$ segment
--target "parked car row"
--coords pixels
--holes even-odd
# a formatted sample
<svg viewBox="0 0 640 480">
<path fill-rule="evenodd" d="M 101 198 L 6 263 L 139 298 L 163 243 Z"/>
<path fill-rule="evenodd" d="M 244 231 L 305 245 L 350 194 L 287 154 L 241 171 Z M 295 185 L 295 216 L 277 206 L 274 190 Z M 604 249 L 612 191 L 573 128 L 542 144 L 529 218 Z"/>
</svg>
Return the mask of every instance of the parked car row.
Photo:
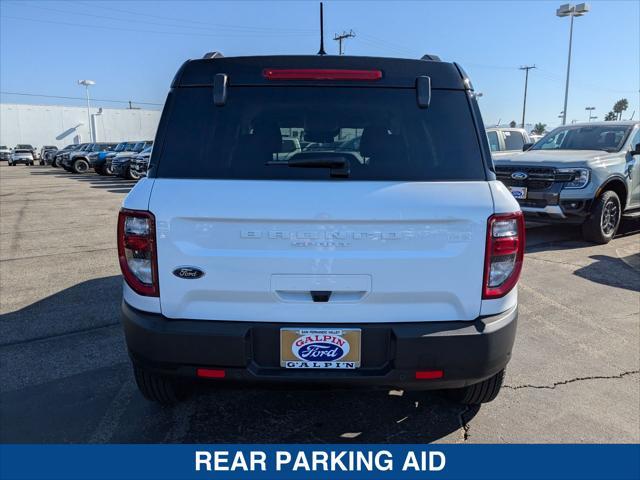
<svg viewBox="0 0 640 480">
<path fill-rule="evenodd" d="M 92 168 L 98 175 L 113 175 L 132 180 L 137 180 L 146 174 L 153 141 L 134 141 L 132 142 L 110 143 L 109 142 L 87 143 L 76 145 L 69 145 L 62 149 L 51 153 L 46 157 L 45 162 L 55 168 L 62 168 L 67 171 L 79 174 L 88 173 Z"/>
</svg>

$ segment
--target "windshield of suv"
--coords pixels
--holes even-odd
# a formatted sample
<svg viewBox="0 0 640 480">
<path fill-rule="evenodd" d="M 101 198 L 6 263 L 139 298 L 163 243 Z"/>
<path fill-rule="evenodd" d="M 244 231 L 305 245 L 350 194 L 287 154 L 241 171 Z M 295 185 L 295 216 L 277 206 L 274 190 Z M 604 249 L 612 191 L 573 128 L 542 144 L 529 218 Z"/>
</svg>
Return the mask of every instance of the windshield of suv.
<svg viewBox="0 0 640 480">
<path fill-rule="evenodd" d="M 601 150 L 609 152 L 617 152 L 622 148 L 632 128 L 630 125 L 615 125 L 589 126 L 589 125 L 569 127 L 561 127 L 554 130 L 534 145 L 530 150 Z"/>
<path fill-rule="evenodd" d="M 350 169 L 349 180 L 485 180 L 485 173 L 480 146 L 465 91 L 433 89 L 431 107 L 424 109 L 417 107 L 415 89 L 386 88 L 300 87 L 293 88 L 273 87 L 236 87 L 231 90 L 224 107 L 216 107 L 211 99 L 211 90 L 206 88 L 177 88 L 169 95 L 170 106 L 161 151 L 155 153 L 152 162 L 158 165 L 154 176 L 176 178 L 249 179 L 330 179 L 330 169 L 345 165 Z"/>
<path fill-rule="evenodd" d="M 0 150 L 5 150 L 9 149 L 6 147 L 8 146 L 0 145 Z"/>
</svg>

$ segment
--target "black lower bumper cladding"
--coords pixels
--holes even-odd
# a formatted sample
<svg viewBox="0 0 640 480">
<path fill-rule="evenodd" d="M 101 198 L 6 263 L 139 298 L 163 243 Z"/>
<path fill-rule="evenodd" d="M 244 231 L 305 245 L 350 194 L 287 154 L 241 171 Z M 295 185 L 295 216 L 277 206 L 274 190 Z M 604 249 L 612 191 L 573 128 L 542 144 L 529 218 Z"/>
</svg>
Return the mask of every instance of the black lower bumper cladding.
<svg viewBox="0 0 640 480">
<path fill-rule="evenodd" d="M 316 325 L 255 322 L 188 320 L 169 319 L 161 315 L 140 311 L 122 302 L 122 319 L 129 352 L 134 362 L 157 373 L 187 377 L 195 377 L 199 368 L 224 369 L 224 381 L 238 381 L 276 383 L 290 382 L 305 383 L 325 383 L 337 386 L 359 386 L 400 387 L 410 389 L 456 388 L 476 383 L 492 376 L 504 368 L 510 359 L 515 336 L 518 315 L 516 307 L 497 315 L 480 317 L 473 321 L 338 324 Z M 353 370 L 315 369 L 288 369 L 280 367 L 280 328 L 361 328 L 361 367 Z M 416 372 L 442 370 L 442 378 L 417 379 Z"/>
</svg>

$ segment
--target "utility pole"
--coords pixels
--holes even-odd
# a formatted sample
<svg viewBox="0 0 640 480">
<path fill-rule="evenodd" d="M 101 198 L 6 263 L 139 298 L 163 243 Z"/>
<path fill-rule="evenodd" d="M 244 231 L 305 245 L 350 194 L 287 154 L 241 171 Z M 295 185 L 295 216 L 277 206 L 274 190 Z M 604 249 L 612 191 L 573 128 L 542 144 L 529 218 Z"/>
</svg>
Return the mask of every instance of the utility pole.
<svg viewBox="0 0 640 480">
<path fill-rule="evenodd" d="M 355 31 L 354 33 L 351 29 L 348 33 L 343 31 L 343 33 L 339 35 L 340 34 L 335 34 L 334 39 L 334 40 L 339 42 L 339 55 L 343 55 L 344 54 L 343 45 L 343 40 L 345 40 L 349 38 L 353 38 L 356 36 Z"/>
<path fill-rule="evenodd" d="M 522 66 L 518 69 L 526 71 L 525 72 L 525 78 L 524 99 L 523 104 L 522 121 L 521 128 L 525 129 L 525 122 L 526 102 L 527 98 L 528 78 L 529 70 L 534 69 L 536 68 L 535 64 L 531 66 Z"/>
</svg>

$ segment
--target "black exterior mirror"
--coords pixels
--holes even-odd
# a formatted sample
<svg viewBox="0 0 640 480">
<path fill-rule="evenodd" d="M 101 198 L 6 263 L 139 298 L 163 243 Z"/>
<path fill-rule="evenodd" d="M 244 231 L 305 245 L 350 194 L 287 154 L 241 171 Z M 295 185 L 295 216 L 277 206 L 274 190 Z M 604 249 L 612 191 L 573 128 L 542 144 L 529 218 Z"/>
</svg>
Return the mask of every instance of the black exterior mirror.
<svg viewBox="0 0 640 480">
<path fill-rule="evenodd" d="M 629 152 L 632 156 L 636 155 L 640 155 L 640 143 L 637 143 L 634 148 Z"/>
<path fill-rule="evenodd" d="M 535 144 L 533 143 L 525 143 L 524 145 L 523 143 L 522 151 L 527 151 Z"/>
</svg>

